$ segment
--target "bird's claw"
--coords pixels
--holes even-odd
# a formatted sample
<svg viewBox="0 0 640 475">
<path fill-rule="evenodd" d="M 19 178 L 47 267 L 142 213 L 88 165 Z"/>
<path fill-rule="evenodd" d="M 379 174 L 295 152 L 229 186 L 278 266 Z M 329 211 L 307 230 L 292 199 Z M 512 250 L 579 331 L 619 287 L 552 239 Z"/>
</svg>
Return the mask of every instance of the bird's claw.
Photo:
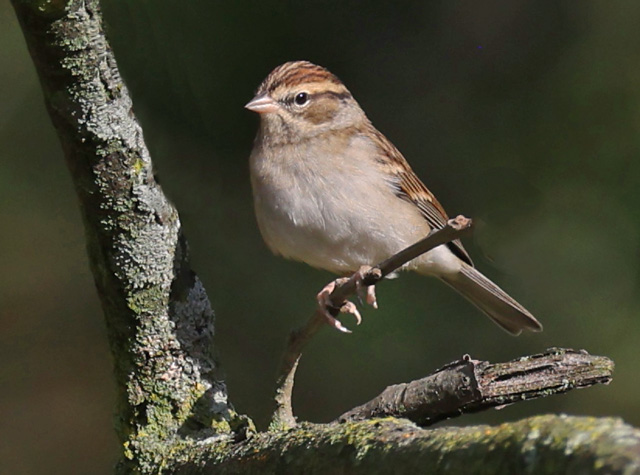
<svg viewBox="0 0 640 475">
<path fill-rule="evenodd" d="M 369 285 L 367 286 L 363 284 L 363 280 L 366 275 L 372 268 L 371 266 L 361 266 L 360 268 L 352 277 L 355 281 L 358 294 L 361 301 L 365 301 L 369 305 L 371 305 L 374 309 L 378 309 L 377 299 L 375 289 L 375 285 Z"/>
<path fill-rule="evenodd" d="M 355 318 L 358 325 L 362 322 L 362 318 L 357 308 L 353 302 L 347 301 L 343 302 L 339 308 L 335 307 L 331 301 L 330 296 L 338 284 L 342 283 L 348 279 L 342 278 L 331 282 L 324 287 L 317 295 L 318 308 L 323 317 L 326 319 L 329 325 L 344 333 L 352 333 L 334 316 L 340 313 L 345 313 L 352 314 Z"/>
<path fill-rule="evenodd" d="M 344 283 L 350 279 L 354 280 L 356 285 L 358 295 L 361 301 L 365 301 L 374 308 L 378 308 L 374 284 L 367 286 L 362 283 L 365 275 L 372 268 L 369 266 L 363 266 L 349 278 L 341 278 L 331 282 L 324 287 L 317 295 L 318 308 L 324 318 L 325 318 L 329 325 L 345 333 L 352 333 L 335 317 L 339 313 L 344 313 L 354 315 L 357 325 L 361 325 L 362 317 L 355 304 L 350 301 L 344 301 L 339 308 L 333 305 L 330 298 L 331 293 L 335 290 L 336 286 Z"/>
</svg>

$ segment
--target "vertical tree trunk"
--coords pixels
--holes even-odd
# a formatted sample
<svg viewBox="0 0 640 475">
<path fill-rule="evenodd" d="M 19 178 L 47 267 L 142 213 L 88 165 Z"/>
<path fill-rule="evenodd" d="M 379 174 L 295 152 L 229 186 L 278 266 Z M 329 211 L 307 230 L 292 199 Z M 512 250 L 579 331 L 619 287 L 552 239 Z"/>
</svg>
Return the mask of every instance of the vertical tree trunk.
<svg viewBox="0 0 640 475">
<path fill-rule="evenodd" d="M 93 275 L 106 319 L 119 393 L 117 430 L 128 458 L 141 465 L 158 466 L 169 448 L 171 438 L 195 433 L 201 437 L 229 431 L 229 414 L 225 385 L 215 378 L 216 363 L 213 352 L 214 319 L 208 297 L 200 281 L 189 265 L 187 244 L 182 235 L 178 214 L 154 178 L 151 160 L 129 96 L 104 33 L 99 3 L 95 0 L 51 1 L 15 1 L 14 5 L 40 78 L 47 108 L 62 144 L 80 203 Z"/>
</svg>

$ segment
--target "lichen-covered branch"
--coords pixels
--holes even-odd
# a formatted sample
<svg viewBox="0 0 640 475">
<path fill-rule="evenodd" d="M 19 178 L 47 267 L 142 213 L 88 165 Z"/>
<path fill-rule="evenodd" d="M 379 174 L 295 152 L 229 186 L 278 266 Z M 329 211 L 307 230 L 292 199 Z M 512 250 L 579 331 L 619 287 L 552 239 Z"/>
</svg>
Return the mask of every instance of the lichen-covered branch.
<svg viewBox="0 0 640 475">
<path fill-rule="evenodd" d="M 493 475 L 508 474 L 564 475 L 593 474 L 640 474 L 640 431 L 614 418 L 573 417 L 548 415 L 534 417 L 497 426 L 449 427 L 428 430 L 420 428 L 407 420 L 387 418 L 340 424 L 314 425 L 303 423 L 286 432 L 260 434 L 242 444 L 218 448 L 200 447 L 200 463 L 185 463 L 173 466 L 174 474 L 235 474 L 250 475 L 289 474 L 320 475 L 338 473 L 375 475 L 380 474 L 408 474 L 421 473 L 454 475 L 481 474 Z"/>
<path fill-rule="evenodd" d="M 444 419 L 527 400 L 563 393 L 573 389 L 583 388 L 598 384 L 607 384 L 611 381 L 614 364 L 609 358 L 590 355 L 583 351 L 554 348 L 540 354 L 523 357 L 509 362 L 494 364 L 484 361 L 477 361 L 467 357 L 447 365 L 429 376 L 409 383 L 388 386 L 380 395 L 363 405 L 350 410 L 338 418 L 340 422 L 378 417 L 405 417 L 423 426 L 433 424 Z"/>
<path fill-rule="evenodd" d="M 178 214 L 155 180 L 150 157 L 139 125 L 132 111 L 132 103 L 104 34 L 98 0 L 48 1 L 12 0 L 39 75 L 47 108 L 62 144 L 79 200 L 86 231 L 91 266 L 106 319 L 119 391 L 118 433 L 125 448 L 125 455 L 137 465 L 159 466 L 171 446 L 165 442 L 178 435 L 209 436 L 229 430 L 226 388 L 215 376 L 216 364 L 213 353 L 213 313 L 203 285 L 189 266 L 187 245 L 182 235 Z"/>
</svg>

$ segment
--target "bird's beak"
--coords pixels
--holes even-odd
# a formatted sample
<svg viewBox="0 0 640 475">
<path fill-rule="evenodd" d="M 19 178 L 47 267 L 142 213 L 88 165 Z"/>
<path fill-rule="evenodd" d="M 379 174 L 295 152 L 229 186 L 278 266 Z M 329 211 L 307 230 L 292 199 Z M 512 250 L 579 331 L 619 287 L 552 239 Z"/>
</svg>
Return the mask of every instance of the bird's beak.
<svg viewBox="0 0 640 475">
<path fill-rule="evenodd" d="M 261 114 L 273 112 L 277 110 L 278 106 L 277 102 L 272 99 L 267 93 L 263 93 L 256 96 L 249 102 L 244 106 L 245 108 L 258 113 Z"/>
</svg>

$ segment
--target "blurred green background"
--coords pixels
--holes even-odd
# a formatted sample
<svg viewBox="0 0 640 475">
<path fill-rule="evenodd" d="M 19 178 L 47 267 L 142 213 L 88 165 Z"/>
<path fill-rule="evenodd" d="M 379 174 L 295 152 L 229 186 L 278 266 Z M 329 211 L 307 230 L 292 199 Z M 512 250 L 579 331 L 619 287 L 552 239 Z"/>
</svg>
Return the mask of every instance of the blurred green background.
<svg viewBox="0 0 640 475">
<path fill-rule="evenodd" d="M 410 275 L 382 284 L 378 291 L 381 310 L 364 309 L 364 322 L 351 336 L 324 329 L 304 355 L 299 371 L 294 402 L 299 418 L 325 422 L 391 384 L 415 379 L 466 353 L 497 362 L 556 346 L 580 348 L 615 359 L 617 367 L 613 384 L 470 416 L 450 423 L 496 423 L 547 412 L 618 416 L 640 426 L 639 332 L 640 120 L 640 2 L 433 1 L 405 3 L 402 7 L 383 1 L 361 2 L 189 2 L 108 0 L 103 3 L 109 36 L 144 130 L 162 186 L 178 207 L 191 248 L 193 265 L 205 283 L 218 317 L 216 343 L 233 404 L 265 426 L 277 363 L 289 329 L 306 319 L 314 307 L 314 295 L 333 275 L 272 256 L 262 242 L 254 220 L 248 174 L 248 157 L 258 119 L 242 107 L 271 68 L 290 59 L 307 59 L 327 67 L 344 81 L 377 127 L 397 145 L 449 212 L 474 217 L 479 226 L 466 244 L 478 267 L 524 304 L 545 324 L 545 333 L 512 338 L 493 325 L 474 308 L 436 280 Z M 6 1 L 0 5 L 0 391 L 0 473 L 109 473 L 120 452 L 112 424 L 115 393 L 105 329 L 88 265 L 78 208 L 59 144 L 45 111 L 37 79 L 12 9 Z"/>
</svg>

